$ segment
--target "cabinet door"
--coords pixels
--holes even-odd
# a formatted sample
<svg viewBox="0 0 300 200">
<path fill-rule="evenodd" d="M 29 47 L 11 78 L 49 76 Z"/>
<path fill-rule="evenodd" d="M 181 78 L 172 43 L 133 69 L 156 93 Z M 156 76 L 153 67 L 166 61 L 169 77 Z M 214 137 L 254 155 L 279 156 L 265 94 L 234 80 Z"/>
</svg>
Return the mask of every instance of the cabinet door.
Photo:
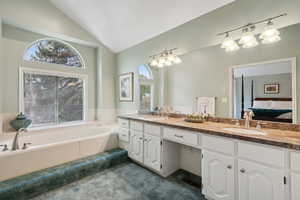
<svg viewBox="0 0 300 200">
<path fill-rule="evenodd" d="M 152 168 L 156 170 L 160 170 L 161 162 L 161 141 L 160 137 L 159 137 L 146 134 L 144 136 L 144 164 L 147 166 Z"/>
<path fill-rule="evenodd" d="M 293 200 L 299 200 L 300 198 L 300 188 L 299 190 L 300 182 L 300 174 L 296 173 L 291 173 L 291 193 L 292 191 L 291 198 Z"/>
<path fill-rule="evenodd" d="M 130 140 L 129 153 L 129 157 L 130 157 L 140 162 L 143 162 L 143 133 L 141 132 L 131 130 L 130 135 Z"/>
<path fill-rule="evenodd" d="M 209 151 L 203 150 L 202 169 L 202 180 L 206 198 L 207 197 L 216 200 L 235 200 L 234 189 L 235 182 L 234 179 L 234 169 L 235 171 L 234 162 L 234 158 L 220 154 L 211 152 Z"/>
<path fill-rule="evenodd" d="M 239 200 L 284 200 L 284 170 L 276 169 L 255 163 L 242 160 L 238 160 L 238 164 L 239 172 L 238 170 L 239 178 Z"/>
</svg>

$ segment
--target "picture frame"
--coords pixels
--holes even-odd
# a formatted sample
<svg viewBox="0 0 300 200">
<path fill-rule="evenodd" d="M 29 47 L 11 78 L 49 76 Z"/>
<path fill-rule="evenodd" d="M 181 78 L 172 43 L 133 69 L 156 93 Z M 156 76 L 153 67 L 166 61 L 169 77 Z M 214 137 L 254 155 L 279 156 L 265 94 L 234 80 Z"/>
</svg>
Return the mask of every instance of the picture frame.
<svg viewBox="0 0 300 200">
<path fill-rule="evenodd" d="M 280 92 L 280 84 L 264 84 L 264 94 L 279 94 Z"/>
<path fill-rule="evenodd" d="M 129 72 L 129 73 L 120 74 L 119 77 L 119 98 L 120 102 L 133 102 L 134 98 L 134 74 L 133 72 Z"/>
</svg>

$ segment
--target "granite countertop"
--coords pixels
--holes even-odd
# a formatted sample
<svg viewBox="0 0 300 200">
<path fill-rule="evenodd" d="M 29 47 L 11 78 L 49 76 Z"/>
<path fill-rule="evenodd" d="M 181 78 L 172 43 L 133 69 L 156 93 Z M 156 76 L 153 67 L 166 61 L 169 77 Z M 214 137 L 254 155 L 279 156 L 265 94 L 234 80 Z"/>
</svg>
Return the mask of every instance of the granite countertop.
<svg viewBox="0 0 300 200">
<path fill-rule="evenodd" d="M 260 131 L 264 133 L 264 135 L 238 133 L 230 131 L 224 130 L 224 128 L 239 128 L 244 129 L 244 126 L 239 126 L 230 124 L 213 122 L 196 123 L 192 123 L 186 122 L 181 118 L 174 118 L 160 117 L 148 115 L 120 115 L 119 118 L 141 121 L 150 123 L 178 128 L 199 132 L 201 133 L 226 137 L 254 142 L 282 147 L 296 150 L 300 150 L 300 132 L 296 131 L 281 130 L 277 129 L 263 128 Z M 250 128 L 250 130 L 257 130 L 254 128 Z"/>
</svg>

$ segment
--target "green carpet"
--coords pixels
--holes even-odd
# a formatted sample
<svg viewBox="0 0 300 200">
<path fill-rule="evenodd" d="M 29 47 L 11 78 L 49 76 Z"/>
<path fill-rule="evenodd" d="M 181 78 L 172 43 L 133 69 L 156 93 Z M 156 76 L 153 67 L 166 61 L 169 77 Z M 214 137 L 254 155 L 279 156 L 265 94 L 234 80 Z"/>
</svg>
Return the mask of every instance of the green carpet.
<svg viewBox="0 0 300 200">
<path fill-rule="evenodd" d="M 201 192 L 201 188 L 195 184 L 189 184 L 186 182 L 194 182 L 192 181 L 186 181 L 187 177 L 191 177 L 191 175 L 185 172 L 180 171 L 165 179 L 148 170 L 145 169 L 131 162 L 128 162 L 121 164 L 75 182 L 37 197 L 33 200 L 205 200 Z M 196 177 L 195 183 L 199 182 Z"/>
</svg>

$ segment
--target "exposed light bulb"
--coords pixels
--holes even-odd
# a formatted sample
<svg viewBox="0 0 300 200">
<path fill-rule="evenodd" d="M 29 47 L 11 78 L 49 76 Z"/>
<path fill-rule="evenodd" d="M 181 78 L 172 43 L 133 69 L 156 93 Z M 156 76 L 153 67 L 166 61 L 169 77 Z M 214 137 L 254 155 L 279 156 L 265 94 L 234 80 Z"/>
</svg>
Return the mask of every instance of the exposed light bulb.
<svg viewBox="0 0 300 200">
<path fill-rule="evenodd" d="M 281 40 L 280 35 L 279 37 L 280 33 L 277 29 L 276 29 L 272 21 L 269 21 L 267 24 L 267 25 L 262 33 L 261 32 L 260 39 L 262 39 L 262 43 L 264 44 L 268 44 L 277 42 Z"/>
</svg>

